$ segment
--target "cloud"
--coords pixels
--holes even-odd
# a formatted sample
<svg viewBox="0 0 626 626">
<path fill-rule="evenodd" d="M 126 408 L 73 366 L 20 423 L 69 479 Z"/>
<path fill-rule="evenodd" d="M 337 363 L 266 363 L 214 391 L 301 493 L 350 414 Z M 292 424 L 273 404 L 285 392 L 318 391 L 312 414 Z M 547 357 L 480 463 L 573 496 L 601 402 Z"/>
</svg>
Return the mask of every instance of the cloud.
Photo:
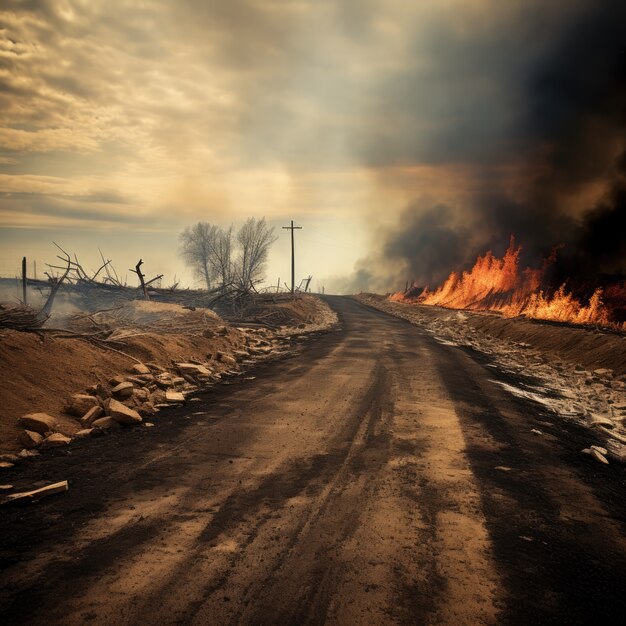
<svg viewBox="0 0 626 626">
<path fill-rule="evenodd" d="M 0 192 L 26 194 L 3 199 L 0 227 L 41 222 L 49 226 L 101 229 L 132 222 L 138 228 L 180 228 L 182 222 L 203 219 L 226 221 L 249 215 L 349 220 L 354 230 L 365 224 L 371 229 L 376 272 L 365 250 L 355 246 L 350 257 L 365 259 L 358 269 L 358 284 L 403 280 L 407 273 L 431 282 L 484 246 L 493 244 L 513 230 L 529 239 L 527 250 L 539 251 L 564 230 L 568 241 L 576 242 L 575 229 L 603 195 L 614 189 L 611 171 L 624 145 L 623 128 L 615 125 L 623 101 L 616 88 L 623 54 L 624 10 L 618 0 L 556 0 L 547 4 L 538 0 L 448 0 L 432 4 L 399 0 L 189 0 L 148 2 L 6 1 L 0 15 Z M 332 271 L 332 261 L 324 259 L 322 272 Z"/>
</svg>

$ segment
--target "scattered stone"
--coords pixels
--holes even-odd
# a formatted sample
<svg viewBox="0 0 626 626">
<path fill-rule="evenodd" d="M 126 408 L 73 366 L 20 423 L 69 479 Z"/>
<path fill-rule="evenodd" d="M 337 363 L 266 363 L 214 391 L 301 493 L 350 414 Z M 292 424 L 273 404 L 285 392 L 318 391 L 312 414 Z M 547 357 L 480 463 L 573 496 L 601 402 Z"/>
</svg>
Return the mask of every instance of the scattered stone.
<svg viewBox="0 0 626 626">
<path fill-rule="evenodd" d="M 171 379 L 174 386 L 182 385 L 186 382 L 184 378 L 179 376 L 178 377 L 174 377 Z"/>
<path fill-rule="evenodd" d="M 122 426 L 118 422 L 111 417 L 107 416 L 95 420 L 92 424 L 93 428 L 98 429 L 120 428 Z"/>
<path fill-rule="evenodd" d="M 237 363 L 236 359 L 231 356 L 221 352 L 218 352 L 218 357 L 220 361 L 229 365 L 233 366 Z"/>
<path fill-rule="evenodd" d="M 212 372 L 203 365 L 191 363 L 177 363 L 176 367 L 180 370 L 181 374 L 194 374 L 204 376 L 210 376 Z"/>
<path fill-rule="evenodd" d="M 612 376 L 614 372 L 610 369 L 606 368 L 598 368 L 600 369 L 593 370 L 593 373 L 598 376 Z"/>
<path fill-rule="evenodd" d="M 538 429 L 531 429 L 531 431 L 530 432 L 536 435 L 541 436 L 543 435 L 542 431 L 541 431 Z"/>
<path fill-rule="evenodd" d="M 155 424 L 151 422 L 144 422 L 144 426 L 150 428 L 155 426 Z"/>
<path fill-rule="evenodd" d="M 160 389 L 157 389 L 150 394 L 150 402 L 153 404 L 157 404 L 165 402 L 166 396 L 166 392 Z"/>
<path fill-rule="evenodd" d="M 144 363 L 150 370 L 154 372 L 165 373 L 167 372 L 166 368 L 158 364 L 151 362 Z"/>
<path fill-rule="evenodd" d="M 590 445 L 590 450 L 595 450 L 599 452 L 599 453 L 603 455 L 607 455 L 607 449 L 603 447 L 594 445 Z"/>
<path fill-rule="evenodd" d="M 590 450 L 590 455 L 595 459 L 600 462 L 604 464 L 609 464 L 609 462 L 603 454 L 597 450 L 592 447 Z"/>
<path fill-rule="evenodd" d="M 112 389 L 112 393 L 116 398 L 124 399 L 128 398 L 132 396 L 134 387 L 133 383 L 129 382 L 122 382 L 116 386 Z"/>
<path fill-rule="evenodd" d="M 0 484 L 0 491 L 8 491 L 14 488 L 14 486 L 9 484 Z"/>
<path fill-rule="evenodd" d="M 75 394 L 71 396 L 65 409 L 65 412 L 73 416 L 80 418 L 86 414 L 91 408 L 99 404 L 97 397 L 86 394 Z"/>
<path fill-rule="evenodd" d="M 71 442 L 71 439 L 60 433 L 56 432 L 48 436 L 41 444 L 41 449 L 46 449 L 65 446 Z"/>
<path fill-rule="evenodd" d="M 148 390 L 141 388 L 137 389 L 134 389 L 132 394 L 133 398 L 140 402 L 146 402 L 149 398 L 149 394 Z"/>
<path fill-rule="evenodd" d="M 9 462 L 5 461 L 0 461 L 0 468 L 5 469 L 6 469 L 14 467 L 14 463 Z"/>
<path fill-rule="evenodd" d="M 607 456 L 612 460 L 618 462 L 622 464 L 626 464 L 626 446 L 622 446 L 618 444 L 616 444 L 611 446 L 611 447 L 608 451 Z"/>
<path fill-rule="evenodd" d="M 107 387 L 100 383 L 99 382 L 96 386 L 96 394 L 101 400 L 105 400 L 111 397 L 111 393 L 109 389 Z"/>
<path fill-rule="evenodd" d="M 175 391 L 171 390 L 166 390 L 165 396 L 166 402 L 171 403 L 185 403 L 185 396 L 180 392 Z"/>
<path fill-rule="evenodd" d="M 125 378 L 122 378 L 124 377 L 117 375 L 119 376 L 115 376 L 108 380 L 111 387 L 115 387 L 124 382 L 125 382 Z"/>
<path fill-rule="evenodd" d="M 19 420 L 20 425 L 27 430 L 33 431 L 42 434 L 53 431 L 56 426 L 56 420 L 50 415 L 43 413 L 33 413 L 22 416 Z"/>
<path fill-rule="evenodd" d="M 161 388 L 166 389 L 173 386 L 172 377 L 168 374 L 161 374 L 157 376 L 155 383 Z"/>
<path fill-rule="evenodd" d="M 599 427 L 603 427 L 611 429 L 615 427 L 615 423 L 609 417 L 604 415 L 592 414 L 589 424 L 591 427 L 595 428 Z"/>
<path fill-rule="evenodd" d="M 93 421 L 101 417 L 104 413 L 104 409 L 99 406 L 93 406 L 81 419 L 81 424 L 87 426 L 92 425 Z"/>
<path fill-rule="evenodd" d="M 34 431 L 28 430 L 23 430 L 18 437 L 19 443 L 28 449 L 35 448 L 41 444 L 44 438 L 40 433 Z"/>
<path fill-rule="evenodd" d="M 501 471 L 507 472 L 512 471 L 512 468 L 507 466 L 496 466 L 494 469 Z"/>
<path fill-rule="evenodd" d="M 89 437 L 92 433 L 94 429 L 92 428 L 86 428 L 88 429 L 84 429 L 77 431 L 74 435 L 74 437 L 78 438 L 82 438 Z"/>
<path fill-rule="evenodd" d="M 137 412 L 142 416 L 149 415 L 153 415 L 157 412 L 153 404 L 149 402 L 147 402 L 137 407 Z"/>
<path fill-rule="evenodd" d="M 40 454 L 37 450 L 32 450 L 22 449 L 18 454 L 17 456 L 21 459 L 29 458 L 37 456 Z"/>
<path fill-rule="evenodd" d="M 139 374 L 150 374 L 151 372 L 150 368 L 146 365 L 142 363 L 138 363 L 138 364 L 133 365 L 132 370 L 134 373 Z"/>
<path fill-rule="evenodd" d="M 142 419 L 138 412 L 126 406 L 120 402 L 114 399 L 111 399 L 108 409 L 110 417 L 117 422 L 124 425 L 130 425 L 140 423 Z"/>
</svg>

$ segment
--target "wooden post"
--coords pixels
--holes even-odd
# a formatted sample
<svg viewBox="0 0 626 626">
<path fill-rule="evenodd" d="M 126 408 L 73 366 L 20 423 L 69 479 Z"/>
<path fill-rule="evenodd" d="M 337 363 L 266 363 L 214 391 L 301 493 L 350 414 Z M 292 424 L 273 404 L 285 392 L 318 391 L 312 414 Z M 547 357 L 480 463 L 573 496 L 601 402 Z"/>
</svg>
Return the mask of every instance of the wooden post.
<svg viewBox="0 0 626 626">
<path fill-rule="evenodd" d="M 26 257 L 23 257 L 22 262 L 22 290 L 23 296 L 22 300 L 24 305 L 28 304 L 27 303 L 27 261 Z"/>
<path fill-rule="evenodd" d="M 280 278 L 279 276 L 277 283 L 277 292 L 275 293 L 279 293 L 280 287 Z"/>
</svg>

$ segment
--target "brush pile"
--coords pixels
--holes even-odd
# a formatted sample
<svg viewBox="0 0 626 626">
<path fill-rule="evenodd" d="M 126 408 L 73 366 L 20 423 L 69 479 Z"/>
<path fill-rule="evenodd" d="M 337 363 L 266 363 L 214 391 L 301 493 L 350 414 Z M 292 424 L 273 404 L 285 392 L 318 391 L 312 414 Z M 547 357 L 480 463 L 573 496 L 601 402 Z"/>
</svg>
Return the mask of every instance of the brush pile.
<svg viewBox="0 0 626 626">
<path fill-rule="evenodd" d="M 47 316 L 26 305 L 7 303 L 0 303 L 0 328 L 5 328 L 22 331 L 39 328 L 45 323 Z"/>
</svg>

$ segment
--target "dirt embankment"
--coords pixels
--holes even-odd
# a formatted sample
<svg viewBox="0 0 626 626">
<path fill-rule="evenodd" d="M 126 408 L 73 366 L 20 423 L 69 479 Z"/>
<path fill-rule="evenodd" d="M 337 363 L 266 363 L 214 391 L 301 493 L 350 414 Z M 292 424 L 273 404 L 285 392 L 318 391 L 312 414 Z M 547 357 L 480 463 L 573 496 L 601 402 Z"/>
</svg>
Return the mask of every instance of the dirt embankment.
<svg viewBox="0 0 626 626">
<path fill-rule="evenodd" d="M 495 368 L 512 377 L 511 383 L 496 382 L 513 395 L 531 400 L 550 412 L 589 428 L 595 429 L 604 437 L 605 445 L 612 458 L 626 463 L 626 335 L 601 331 L 590 328 L 572 327 L 517 318 L 509 319 L 489 314 L 450 310 L 437 307 L 391 302 L 383 296 L 363 294 L 356 297 L 359 301 L 407 320 L 421 327 L 439 343 L 471 350 L 482 355 L 481 359 L 491 368 Z"/>
<path fill-rule="evenodd" d="M 134 301 L 112 311 L 74 316 L 58 323 L 70 331 L 65 335 L 55 332 L 32 333 L 0 329 L 0 367 L 3 373 L 0 421 L 0 453 L 14 453 L 24 448 L 23 429 L 19 424 L 19 418 L 29 413 L 47 413 L 56 420 L 55 431 L 70 437 L 92 425 L 80 421 L 80 416 L 68 414 L 72 394 L 85 394 L 94 396 L 106 415 L 106 399 L 112 395 L 146 419 L 150 419 L 169 403 L 174 404 L 181 399 L 173 393 L 188 395 L 201 387 L 217 383 L 223 377 L 238 374 L 255 360 L 274 357 L 289 349 L 290 338 L 294 335 L 320 330 L 333 324 L 337 317 L 317 298 L 305 295 L 290 303 L 283 303 L 279 314 L 282 326 L 269 328 L 257 323 L 247 326 L 228 323 L 208 309 L 188 309 L 175 304 Z M 127 392 L 113 393 L 117 384 L 131 382 L 134 388 Z M 171 391 L 170 400 L 165 398 L 165 391 Z"/>
</svg>

